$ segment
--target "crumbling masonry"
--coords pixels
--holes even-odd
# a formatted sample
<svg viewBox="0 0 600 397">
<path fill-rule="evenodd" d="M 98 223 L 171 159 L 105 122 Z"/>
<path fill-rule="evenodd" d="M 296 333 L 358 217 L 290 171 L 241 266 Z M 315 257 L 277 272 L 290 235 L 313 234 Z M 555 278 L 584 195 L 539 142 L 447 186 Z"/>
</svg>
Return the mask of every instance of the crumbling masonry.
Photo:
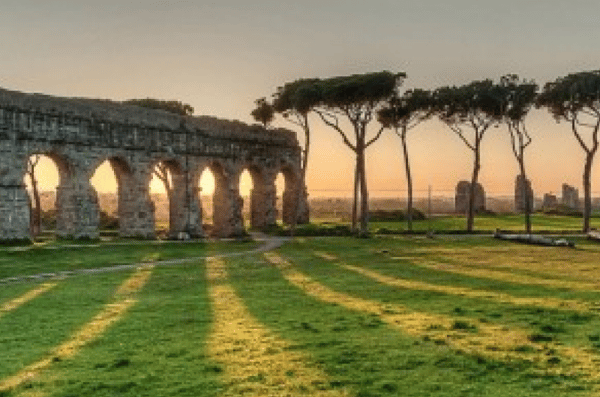
<svg viewBox="0 0 600 397">
<path fill-rule="evenodd" d="M 155 237 L 154 208 L 149 195 L 149 185 L 154 167 L 159 161 L 167 164 L 173 177 L 173 192 L 170 202 L 170 235 L 175 236 L 186 234 L 193 237 L 203 237 L 201 200 L 198 187 L 202 171 L 209 168 L 215 177 L 213 233 L 221 237 L 243 234 L 242 201 L 239 191 L 239 177 L 246 168 L 252 176 L 253 188 L 251 195 L 251 227 L 262 228 L 275 224 L 277 220 L 275 178 L 280 171 L 284 174 L 286 187 L 283 196 L 283 219 L 285 223 L 309 221 L 305 187 L 299 185 L 300 165 L 300 150 L 295 134 L 287 130 L 266 130 L 261 127 L 209 117 L 183 117 L 160 111 L 124 105 L 116 102 L 88 99 L 54 97 L 36 94 L 27 94 L 0 89 L 0 241 L 30 239 L 30 210 L 24 180 L 27 160 L 33 154 L 43 154 L 53 159 L 59 171 L 59 185 L 57 189 L 57 235 L 68 238 L 98 238 L 99 211 L 97 194 L 90 181 L 97 167 L 108 159 L 114 170 L 118 183 L 118 211 L 121 236 L 151 238 Z"/>
</svg>

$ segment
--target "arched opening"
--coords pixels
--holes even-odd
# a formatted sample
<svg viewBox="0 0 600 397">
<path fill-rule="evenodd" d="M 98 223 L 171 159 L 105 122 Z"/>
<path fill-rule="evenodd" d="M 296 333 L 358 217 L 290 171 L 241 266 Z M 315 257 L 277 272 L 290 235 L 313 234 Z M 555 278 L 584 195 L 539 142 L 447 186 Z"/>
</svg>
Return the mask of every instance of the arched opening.
<svg viewBox="0 0 600 397">
<path fill-rule="evenodd" d="M 123 235 L 128 235 L 122 231 L 126 228 L 122 221 L 127 216 L 129 199 L 126 192 L 131 183 L 131 171 L 126 162 L 122 159 L 114 157 L 104 160 L 96 169 L 90 180 L 90 184 L 94 187 L 98 195 L 98 203 L 100 212 L 99 221 L 99 228 L 102 237 L 113 237 L 118 234 Z"/>
<path fill-rule="evenodd" d="M 206 232 L 210 234 L 213 224 L 213 197 L 215 189 L 215 177 L 213 172 L 210 167 L 206 167 L 202 172 L 199 182 L 199 194 L 202 206 L 202 223 Z"/>
<path fill-rule="evenodd" d="M 152 174 L 150 182 L 150 194 L 155 210 L 155 227 L 158 238 L 177 238 L 178 232 L 185 228 L 182 224 L 186 221 L 184 218 L 186 212 L 181 203 L 181 196 L 185 195 L 185 189 L 186 185 L 185 180 L 186 176 L 181 167 L 175 160 L 163 160 L 154 164 L 152 168 Z"/>
<path fill-rule="evenodd" d="M 24 177 L 24 181 L 29 196 L 30 212 L 30 231 L 32 236 L 36 239 L 41 239 L 53 237 L 59 227 L 62 207 L 59 203 L 61 194 L 61 186 L 68 181 L 70 173 L 66 162 L 57 155 L 53 154 L 39 153 L 34 153 L 27 158 L 26 171 Z"/>
<path fill-rule="evenodd" d="M 242 200 L 242 211 L 243 225 L 245 229 L 252 227 L 251 220 L 252 213 L 251 204 L 251 196 L 253 188 L 253 178 L 250 171 L 248 169 L 244 169 L 240 175 L 239 180 L 239 194 Z"/>
</svg>

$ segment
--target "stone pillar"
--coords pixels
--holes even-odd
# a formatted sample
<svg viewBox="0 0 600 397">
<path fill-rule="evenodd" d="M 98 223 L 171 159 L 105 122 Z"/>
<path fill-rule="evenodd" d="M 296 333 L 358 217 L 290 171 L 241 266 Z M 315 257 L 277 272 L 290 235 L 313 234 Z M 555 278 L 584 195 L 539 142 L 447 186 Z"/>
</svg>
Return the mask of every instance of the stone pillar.
<svg viewBox="0 0 600 397">
<path fill-rule="evenodd" d="M 19 147 L 8 142 L 2 142 L 0 145 L 0 242 L 15 242 L 29 240 L 31 239 L 30 228 L 30 209 L 29 198 L 24 183 L 24 179 L 27 156 Z"/>
<path fill-rule="evenodd" d="M 251 221 L 251 226 L 254 228 L 265 228 L 276 224 L 277 219 L 276 202 L 276 192 L 275 181 L 276 175 L 272 173 L 264 174 L 260 177 L 253 178 L 253 188 L 250 195 Z"/>
<path fill-rule="evenodd" d="M 0 148 L 0 242 L 13 242 L 30 240 L 31 236 L 30 231 L 30 211 L 29 198 L 23 180 L 25 172 L 26 154 L 18 154 L 17 148 L 4 142 Z"/>
<path fill-rule="evenodd" d="M 534 201 L 533 192 L 530 180 L 526 179 L 521 175 L 518 175 L 515 182 L 515 211 L 518 213 L 524 213 L 526 205 L 526 200 L 529 200 L 529 207 L 531 212 L 533 212 Z"/>
<path fill-rule="evenodd" d="M 0 184 L 0 241 L 5 242 L 12 242 L 29 240 L 31 238 L 30 231 L 30 211 L 28 194 L 24 185 L 16 186 L 8 186 Z"/>
<path fill-rule="evenodd" d="M 302 186 L 303 192 L 299 200 L 299 209 L 298 213 L 297 224 L 308 224 L 310 220 L 309 208 L 308 199 L 308 195 L 307 186 Z"/>
<path fill-rule="evenodd" d="M 172 173 L 172 193 L 169 199 L 170 223 L 169 234 L 171 238 L 179 238 L 184 236 L 191 237 L 204 237 L 202 226 L 202 213 L 201 204 L 199 200 L 198 189 L 192 182 L 195 178 L 187 177 L 185 173 Z"/>
<path fill-rule="evenodd" d="M 567 184 L 562 184 L 562 204 L 568 208 L 575 209 L 580 209 L 580 203 L 578 189 L 575 188 Z"/>
<path fill-rule="evenodd" d="M 466 214 L 468 210 L 470 189 L 471 183 L 467 181 L 461 181 L 456 185 L 455 196 L 455 210 L 457 213 Z M 475 213 L 485 211 L 485 192 L 482 185 L 478 182 L 475 187 L 474 207 Z"/>
<path fill-rule="evenodd" d="M 140 171 L 128 174 L 123 173 L 118 176 L 118 205 L 119 223 L 120 229 L 119 233 L 121 237 L 142 238 L 146 238 L 151 239 L 156 237 L 155 226 L 155 210 L 154 205 L 150 198 L 149 185 L 149 181 L 151 177 L 145 170 Z"/>
<path fill-rule="evenodd" d="M 99 238 L 99 212 L 98 197 L 96 192 L 89 182 L 89 176 L 87 172 L 79 167 L 72 167 L 71 172 L 68 177 L 61 177 L 60 185 L 57 188 L 56 200 L 57 218 L 57 236 L 61 238 L 84 239 L 95 239 Z"/>
<path fill-rule="evenodd" d="M 283 199 L 282 207 L 283 211 L 282 218 L 284 223 L 289 225 L 293 223 L 294 217 L 296 217 L 296 224 L 305 224 L 309 222 L 309 218 L 308 195 L 306 186 L 299 186 L 298 179 L 296 176 L 292 177 L 286 175 L 286 179 L 285 188 L 282 199 Z M 301 189 L 300 195 L 298 195 L 298 189 Z M 296 212 L 296 205 L 300 206 Z"/>
<path fill-rule="evenodd" d="M 243 225 L 243 219 L 242 215 L 243 201 L 239 193 L 239 182 L 236 172 L 225 171 L 221 173 L 214 172 L 215 180 L 215 189 L 213 199 L 213 217 L 214 227 L 213 231 L 216 236 L 221 237 L 241 236 L 245 233 Z"/>
</svg>

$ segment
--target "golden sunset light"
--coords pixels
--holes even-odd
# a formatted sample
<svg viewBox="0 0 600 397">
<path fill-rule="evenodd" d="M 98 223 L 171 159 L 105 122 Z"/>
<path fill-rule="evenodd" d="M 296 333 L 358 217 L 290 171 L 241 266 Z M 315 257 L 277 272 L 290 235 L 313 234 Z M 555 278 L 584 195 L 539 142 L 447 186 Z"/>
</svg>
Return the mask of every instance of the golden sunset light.
<svg viewBox="0 0 600 397">
<path fill-rule="evenodd" d="M 598 0 L 547 1 L 503 0 L 301 0 L 170 0 L 0 0 L 0 396 L 109 397 L 271 397 L 282 396 L 347 397 L 586 397 L 600 394 L 600 29 Z"/>
</svg>

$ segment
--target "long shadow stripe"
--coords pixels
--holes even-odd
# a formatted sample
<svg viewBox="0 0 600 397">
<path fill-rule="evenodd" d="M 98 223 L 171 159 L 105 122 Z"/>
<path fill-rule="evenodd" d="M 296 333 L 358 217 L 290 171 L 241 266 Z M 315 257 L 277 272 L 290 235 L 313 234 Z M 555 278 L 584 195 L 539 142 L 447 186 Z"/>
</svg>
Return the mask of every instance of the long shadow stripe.
<svg viewBox="0 0 600 397">
<path fill-rule="evenodd" d="M 597 383 L 600 378 L 600 356 L 576 347 L 566 347 L 553 343 L 539 343 L 530 341 L 526 330 L 493 325 L 474 320 L 470 323 L 460 321 L 452 317 L 422 312 L 416 312 L 398 304 L 386 304 L 356 297 L 335 291 L 300 272 L 289 261 L 274 253 L 264 253 L 267 260 L 279 268 L 284 276 L 289 282 L 302 290 L 308 295 L 325 302 L 340 305 L 349 309 L 376 315 L 383 321 L 413 336 L 442 342 L 454 349 L 472 355 L 488 357 L 497 360 L 524 360 L 532 363 L 547 373 L 569 376 L 582 376 L 587 380 Z M 566 359 L 560 366 L 548 362 L 548 357 L 556 354 Z"/>
<path fill-rule="evenodd" d="M 16 298 L 12 299 L 11 301 L 7 302 L 0 307 L 0 317 L 6 313 L 16 309 L 21 306 L 50 290 L 55 287 L 58 283 L 44 283 L 37 287 Z"/>
<path fill-rule="evenodd" d="M 125 313 L 136 301 L 134 298 L 136 293 L 141 289 L 150 277 L 152 268 L 151 266 L 139 267 L 135 274 L 129 278 L 119 286 L 115 293 L 115 302 L 106 305 L 102 311 L 75 333 L 66 341 L 57 347 L 46 357 L 34 363 L 29 365 L 14 375 L 0 381 L 0 392 L 6 392 L 13 389 L 38 376 L 42 371 L 51 366 L 53 362 L 66 359 L 76 354 L 85 345 L 98 337 L 112 324 L 122 317 Z"/>
<path fill-rule="evenodd" d="M 309 364 L 310 360 L 302 354 L 289 349 L 290 345 L 284 340 L 276 336 L 254 318 L 249 312 L 233 288 L 227 281 L 228 277 L 225 264 L 222 259 L 211 258 L 207 259 L 207 277 L 210 284 L 209 291 L 214 317 L 214 326 L 209 342 L 210 355 L 224 367 L 228 387 L 223 396 L 293 396 L 297 395 L 348 396 L 348 391 L 341 389 L 332 389 L 326 375 L 320 370 Z"/>
<path fill-rule="evenodd" d="M 574 300 L 548 297 L 540 298 L 518 297 L 508 294 L 491 291 L 474 289 L 462 287 L 439 285 L 414 280 L 391 277 L 359 266 L 349 265 L 339 261 L 337 257 L 328 253 L 319 252 L 315 252 L 316 255 L 333 263 L 343 268 L 360 274 L 386 285 L 399 288 L 434 292 L 438 293 L 475 298 L 485 299 L 497 302 L 521 306 L 533 306 L 551 309 L 562 309 L 582 312 L 597 311 L 598 307 L 596 303 Z"/>
<path fill-rule="evenodd" d="M 593 283 L 563 280 L 551 279 L 520 274 L 511 273 L 508 269 L 505 271 L 482 268 L 476 268 L 464 266 L 456 263 L 447 263 L 430 259 L 426 260 L 422 258 L 410 258 L 413 265 L 430 269 L 473 277 L 503 281 L 509 282 L 522 285 L 536 285 L 548 287 L 570 289 L 580 291 L 600 291 L 600 285 Z M 392 257 L 392 259 L 409 259 L 409 257 Z"/>
</svg>

